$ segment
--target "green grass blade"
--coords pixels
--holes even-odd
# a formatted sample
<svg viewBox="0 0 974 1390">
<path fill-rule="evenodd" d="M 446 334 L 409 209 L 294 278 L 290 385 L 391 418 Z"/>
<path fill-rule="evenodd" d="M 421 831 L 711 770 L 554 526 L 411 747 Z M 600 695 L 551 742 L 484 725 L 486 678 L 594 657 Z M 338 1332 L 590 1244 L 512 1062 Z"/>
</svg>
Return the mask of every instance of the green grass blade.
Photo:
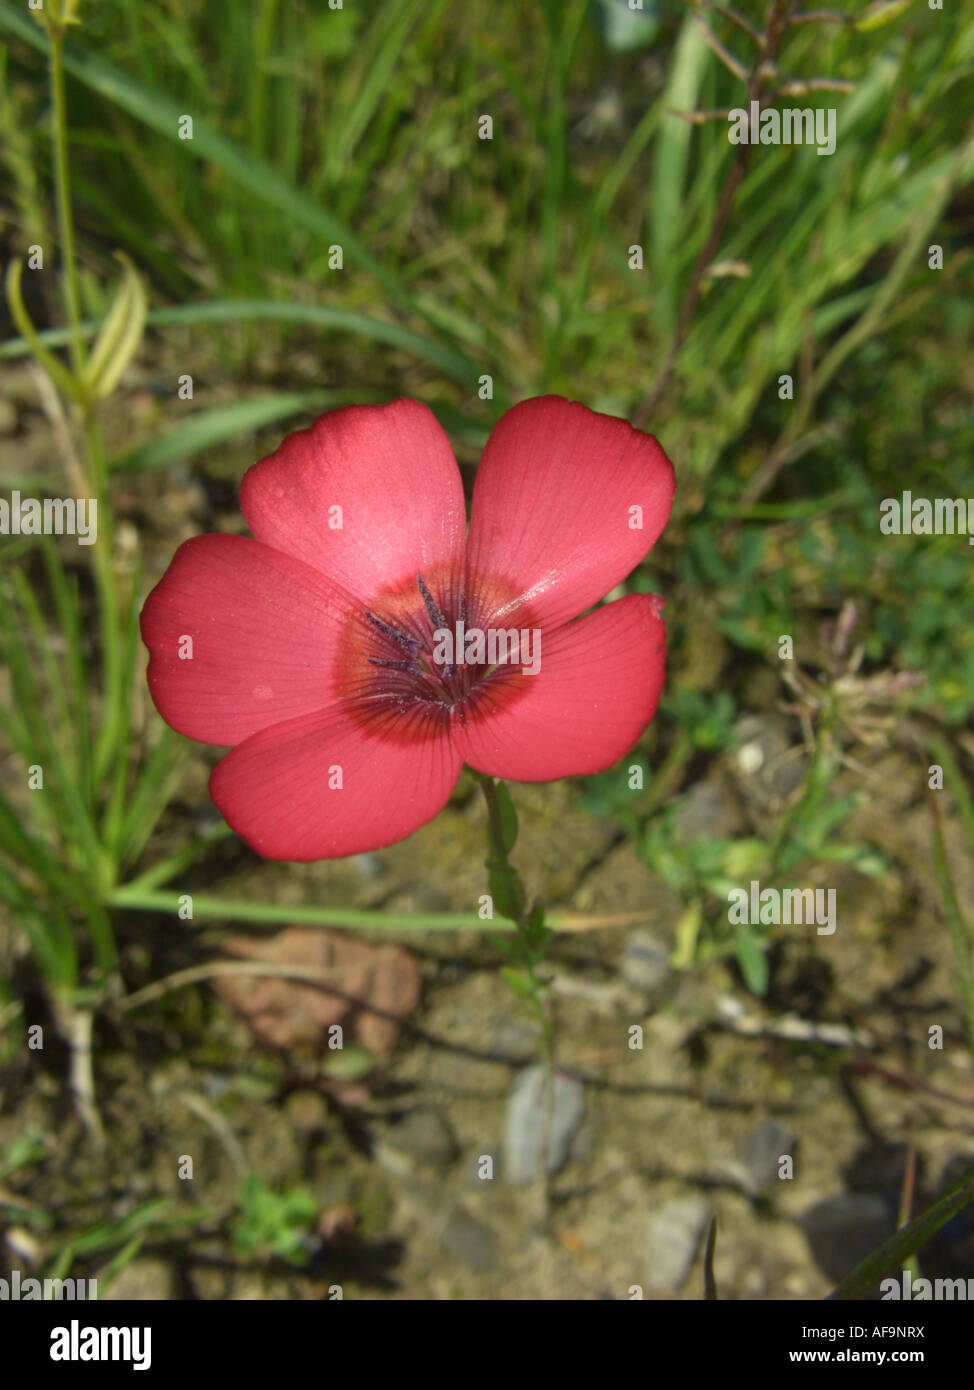
<svg viewBox="0 0 974 1390">
<path fill-rule="evenodd" d="M 241 401 L 234 404 L 195 412 L 182 423 L 166 434 L 109 461 L 113 472 L 133 472 L 162 467 L 191 458 L 232 437 L 311 410 L 323 409 L 339 403 L 340 399 L 335 393 L 315 392 L 288 392 Z"/>
<path fill-rule="evenodd" d="M 356 312 L 321 305 L 296 303 L 280 300 L 224 300 L 153 310 L 147 316 L 148 326 L 215 324 L 255 321 L 270 321 L 349 332 L 403 351 L 436 367 L 453 380 L 468 387 L 475 383 L 479 374 L 477 366 L 458 349 L 444 346 L 400 326 Z M 0 344 L 0 361 L 27 355 L 31 349 L 24 338 L 14 338 Z M 46 347 L 64 346 L 70 340 L 67 330 L 54 329 L 38 332 L 38 341 Z M 81 324 L 82 336 L 93 337 L 99 326 L 94 320 Z"/>
<path fill-rule="evenodd" d="M 663 329 L 671 332 L 675 324 L 677 305 L 677 287 L 673 273 L 673 256 L 684 237 L 684 190 L 693 128 L 679 116 L 669 113 L 694 110 L 700 85 L 710 52 L 692 15 L 687 15 L 675 49 L 667 83 L 661 101 L 662 114 L 656 150 L 650 207 L 650 260 L 655 280 L 654 303 L 661 316 Z"/>
<path fill-rule="evenodd" d="M 974 1167 L 970 1167 L 945 1190 L 929 1207 L 906 1226 L 893 1235 L 856 1267 L 829 1295 L 829 1300 L 850 1300 L 867 1298 L 884 1278 L 899 1270 L 907 1259 L 929 1240 L 949 1221 L 974 1200 Z"/>
</svg>

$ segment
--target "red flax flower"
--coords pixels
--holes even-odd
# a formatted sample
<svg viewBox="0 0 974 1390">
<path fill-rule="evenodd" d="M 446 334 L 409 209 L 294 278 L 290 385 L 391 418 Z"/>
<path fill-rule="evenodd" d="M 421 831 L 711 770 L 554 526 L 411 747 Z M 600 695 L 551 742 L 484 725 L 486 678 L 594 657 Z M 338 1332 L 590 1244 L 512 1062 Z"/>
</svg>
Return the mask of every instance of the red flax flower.
<svg viewBox="0 0 974 1390">
<path fill-rule="evenodd" d="M 446 437 L 429 408 L 410 400 L 338 409 L 290 438 L 243 477 L 241 507 L 254 538 L 213 533 L 185 541 L 143 608 L 140 629 L 151 655 L 147 680 L 157 709 L 174 730 L 202 742 L 233 747 L 212 772 L 209 791 L 231 827 L 265 858 L 307 861 L 353 854 L 399 841 L 433 818 L 447 802 L 464 763 L 483 774 L 522 781 L 545 781 L 604 770 L 630 749 L 655 712 L 664 676 L 664 634 L 659 598 L 634 594 L 586 613 L 645 557 L 667 521 L 674 490 L 673 469 L 656 440 L 622 421 L 555 396 L 526 400 L 503 415 L 490 436 L 476 477 L 468 535 L 460 473 Z M 435 633 L 454 632 L 459 621 L 469 630 L 538 633 L 540 660 L 529 673 L 526 645 L 513 642 L 506 659 L 471 661 L 462 645 L 437 656 Z"/>
</svg>

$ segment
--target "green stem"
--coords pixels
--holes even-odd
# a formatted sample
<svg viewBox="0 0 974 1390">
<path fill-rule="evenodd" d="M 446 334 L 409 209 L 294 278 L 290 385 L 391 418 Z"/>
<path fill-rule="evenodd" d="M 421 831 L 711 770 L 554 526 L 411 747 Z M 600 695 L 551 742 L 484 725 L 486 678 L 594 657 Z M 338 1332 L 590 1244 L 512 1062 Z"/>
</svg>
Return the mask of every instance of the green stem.
<svg viewBox="0 0 974 1390">
<path fill-rule="evenodd" d="M 65 301 L 70 333 L 70 354 L 75 375 L 80 380 L 84 365 L 84 350 L 80 326 L 81 320 L 70 191 L 63 53 L 64 31 L 55 24 L 51 30 L 50 75 L 53 115 L 53 148 L 57 211 L 61 248 Z"/>
<path fill-rule="evenodd" d="M 548 1001 L 549 984 L 537 974 L 537 967 L 543 962 L 545 943 L 550 930 L 544 925 L 544 912 L 536 905 L 528 909 L 525 890 L 519 875 L 510 862 L 509 853 L 516 835 L 516 822 L 506 825 L 499 784 L 491 777 L 474 771 L 473 775 L 482 789 L 487 807 L 489 856 L 487 862 L 493 896 L 501 889 L 500 910 L 515 923 L 518 938 L 505 953 L 521 971 L 521 979 L 508 977 L 516 992 L 527 1000 L 540 1026 L 540 1049 L 544 1075 L 542 1111 L 542 1225 L 547 1222 L 549 1204 L 547 1162 L 554 1101 L 554 1027 Z"/>
<path fill-rule="evenodd" d="M 428 931 L 483 930 L 485 923 L 474 913 L 435 913 L 389 914 L 379 910 L 350 909 L 339 906 L 296 907 L 192 894 L 193 918 L 246 921 L 263 924 L 281 925 L 285 922 L 309 926 Z M 107 905 L 119 909 L 163 912 L 176 916 L 185 895 L 173 890 L 147 889 L 134 882 L 116 889 L 107 899 Z M 501 925 L 500 930 L 515 931 L 514 926 Z"/>
<path fill-rule="evenodd" d="M 104 777 L 114 757 L 125 758 L 127 749 L 120 746 L 119 732 L 125 697 L 119 596 L 114 564 L 114 525 L 108 490 L 107 464 L 100 426 L 93 407 L 85 409 L 85 435 L 95 494 L 98 502 L 98 538 L 92 556 L 95 582 L 97 591 L 102 652 L 102 714 L 94 760 L 96 783 Z"/>
<path fill-rule="evenodd" d="M 123 699 L 118 594 L 113 564 L 113 525 L 108 490 L 107 461 L 94 403 L 87 399 L 82 410 L 92 491 L 99 505 L 99 537 L 93 558 L 94 575 L 98 594 L 102 648 L 103 714 L 94 761 L 96 782 L 105 774 L 113 754 L 120 755 L 117 746 L 118 722 Z M 53 110 L 52 133 L 56 199 L 71 361 L 76 381 L 82 383 L 85 361 L 70 186 L 63 51 L 64 31 L 61 15 L 50 24 L 50 78 Z"/>
</svg>

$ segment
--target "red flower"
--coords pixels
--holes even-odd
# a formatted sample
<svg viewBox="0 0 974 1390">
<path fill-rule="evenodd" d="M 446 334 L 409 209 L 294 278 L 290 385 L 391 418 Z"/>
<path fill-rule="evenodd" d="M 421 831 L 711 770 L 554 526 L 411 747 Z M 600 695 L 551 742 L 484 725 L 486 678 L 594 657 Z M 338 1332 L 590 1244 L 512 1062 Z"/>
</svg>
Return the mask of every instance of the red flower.
<svg viewBox="0 0 974 1390">
<path fill-rule="evenodd" d="M 476 479 L 468 537 L 460 474 L 445 435 L 429 408 L 410 400 L 335 410 L 289 438 L 242 480 L 242 510 L 255 539 L 213 533 L 183 543 L 140 616 L 152 697 L 166 723 L 192 739 L 234 747 L 213 770 L 209 791 L 231 827 L 266 858 L 307 861 L 356 853 L 401 840 L 435 816 L 448 800 L 464 762 L 486 774 L 522 781 L 543 781 L 604 770 L 632 746 L 656 710 L 664 675 L 664 630 L 655 596 L 628 596 L 580 617 L 645 557 L 667 521 L 674 489 L 673 470 L 658 443 L 625 422 L 553 396 L 526 400 L 503 415 L 487 442 Z M 492 666 L 460 649 L 435 655 L 436 643 L 459 623 L 485 633 L 522 630 L 541 645 L 539 670 L 527 674 L 528 637 Z"/>
</svg>

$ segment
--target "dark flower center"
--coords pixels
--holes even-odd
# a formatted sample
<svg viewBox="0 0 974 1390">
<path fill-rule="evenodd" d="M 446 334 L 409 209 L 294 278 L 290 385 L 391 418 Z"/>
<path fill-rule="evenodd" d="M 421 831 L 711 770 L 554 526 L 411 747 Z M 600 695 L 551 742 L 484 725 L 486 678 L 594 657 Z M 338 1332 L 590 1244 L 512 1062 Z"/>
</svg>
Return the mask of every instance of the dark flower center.
<svg viewBox="0 0 974 1390">
<path fill-rule="evenodd" d="M 521 697 L 529 681 L 522 674 L 530 659 L 529 646 L 522 634 L 538 632 L 521 605 L 507 627 L 490 629 L 490 642 L 485 638 L 490 615 L 513 607 L 513 589 L 500 583 L 481 584 L 474 593 L 452 575 L 429 575 L 429 583 L 418 573 L 413 580 L 376 598 L 369 607 L 349 620 L 340 667 L 339 692 L 352 716 L 373 730 L 411 740 L 458 722 L 464 724 Z M 483 642 L 476 641 L 477 632 L 485 633 Z"/>
</svg>

